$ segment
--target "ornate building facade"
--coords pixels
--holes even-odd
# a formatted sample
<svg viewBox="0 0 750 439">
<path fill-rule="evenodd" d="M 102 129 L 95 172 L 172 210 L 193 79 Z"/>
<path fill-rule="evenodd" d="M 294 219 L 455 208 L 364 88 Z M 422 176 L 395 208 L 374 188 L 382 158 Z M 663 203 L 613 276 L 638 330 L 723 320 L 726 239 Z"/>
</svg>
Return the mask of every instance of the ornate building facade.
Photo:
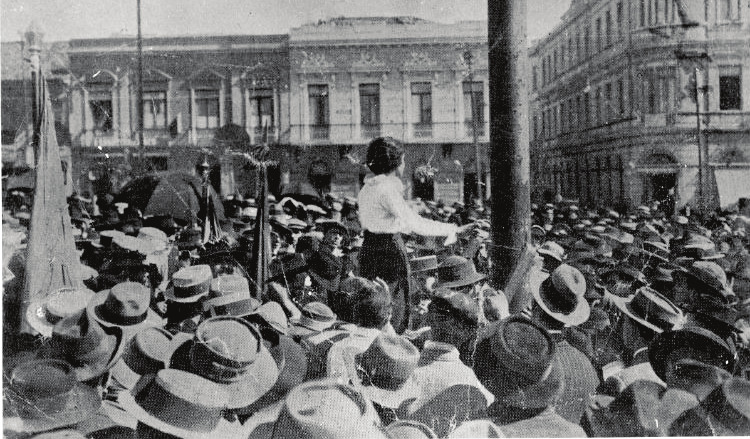
<svg viewBox="0 0 750 439">
<path fill-rule="evenodd" d="M 279 193 L 283 187 L 307 178 L 307 168 L 315 158 L 326 161 L 334 175 L 332 192 L 355 197 L 367 171 L 363 164 L 367 143 L 374 137 L 387 134 L 403 142 L 407 148 L 405 182 L 412 196 L 454 202 L 476 196 L 476 178 L 488 183 L 487 151 L 489 113 L 485 22 L 468 22 L 446 25 L 408 17 L 337 18 L 291 29 L 289 35 L 144 38 L 143 45 L 143 79 L 144 148 L 139 147 L 137 51 L 135 38 L 76 39 L 66 43 L 63 98 L 65 111 L 59 115 L 70 131 L 74 181 L 78 190 L 98 192 L 118 187 L 127 173 L 127 157 L 137 157 L 152 170 L 192 170 L 206 156 L 212 166 L 212 183 L 223 195 L 254 192 L 253 173 L 244 166 L 244 160 L 216 144 L 217 129 L 238 128 L 249 136 L 251 145 L 266 144 L 279 166 L 269 171 L 271 190 Z M 480 160 L 478 168 L 475 159 L 478 147 Z"/>
<path fill-rule="evenodd" d="M 532 86 L 530 123 L 533 187 L 539 200 L 559 194 L 567 198 L 577 198 L 584 204 L 626 208 L 656 200 L 675 207 L 686 205 L 715 207 L 731 203 L 750 192 L 750 4 L 745 0 L 575 0 L 561 22 L 546 38 L 536 43 L 530 52 Z"/>
</svg>

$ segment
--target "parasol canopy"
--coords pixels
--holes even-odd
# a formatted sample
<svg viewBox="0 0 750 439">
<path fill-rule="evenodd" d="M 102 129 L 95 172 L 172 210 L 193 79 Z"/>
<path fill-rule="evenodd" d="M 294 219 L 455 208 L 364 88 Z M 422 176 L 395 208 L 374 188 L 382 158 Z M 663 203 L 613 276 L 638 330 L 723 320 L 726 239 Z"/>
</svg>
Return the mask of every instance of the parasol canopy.
<svg viewBox="0 0 750 439">
<path fill-rule="evenodd" d="M 115 197 L 115 202 L 124 202 L 140 210 L 145 217 L 152 216 L 170 216 L 176 220 L 186 223 L 198 222 L 199 217 L 202 222 L 205 217 L 206 207 L 201 180 L 197 176 L 183 172 L 168 172 L 166 173 L 154 173 L 139 177 L 126 184 Z M 210 198 L 213 203 L 213 207 L 218 220 L 223 221 L 225 218 L 222 204 L 214 189 L 209 185 L 208 189 Z"/>
</svg>

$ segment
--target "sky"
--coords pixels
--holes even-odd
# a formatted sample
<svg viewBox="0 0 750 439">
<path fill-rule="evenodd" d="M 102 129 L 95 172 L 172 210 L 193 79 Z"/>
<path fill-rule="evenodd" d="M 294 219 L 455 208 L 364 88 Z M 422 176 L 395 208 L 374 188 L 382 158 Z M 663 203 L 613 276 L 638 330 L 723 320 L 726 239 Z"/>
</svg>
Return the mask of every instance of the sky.
<svg viewBox="0 0 750 439">
<path fill-rule="evenodd" d="M 415 16 L 429 20 L 446 23 L 464 20 L 487 20 L 487 0 L 141 0 L 142 14 L 142 31 L 145 36 L 246 34 L 285 34 L 290 28 L 321 19 L 342 16 Z M 34 20 L 43 31 L 45 41 L 59 41 L 80 38 L 100 38 L 121 35 L 137 35 L 136 0 L 0 0 L 0 41 L 20 41 L 23 33 Z M 570 4 L 570 0 L 528 0 L 527 29 L 529 41 L 542 37 L 552 30 Z"/>
</svg>

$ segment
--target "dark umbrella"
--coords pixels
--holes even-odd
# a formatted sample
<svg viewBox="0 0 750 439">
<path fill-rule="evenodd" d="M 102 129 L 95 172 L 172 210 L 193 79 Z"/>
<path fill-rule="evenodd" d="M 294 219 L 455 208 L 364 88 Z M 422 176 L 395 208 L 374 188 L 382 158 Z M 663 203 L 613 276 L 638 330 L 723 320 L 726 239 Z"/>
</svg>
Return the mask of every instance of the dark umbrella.
<svg viewBox="0 0 750 439">
<path fill-rule="evenodd" d="M 155 173 L 136 178 L 124 186 L 115 197 L 115 202 L 125 202 L 141 211 L 144 216 L 171 216 L 176 220 L 180 220 L 186 223 L 196 222 L 198 218 L 204 219 L 207 208 L 200 179 L 196 176 L 182 172 L 173 172 L 169 173 Z M 213 188 L 208 186 L 209 196 L 214 208 L 218 220 L 222 222 L 225 218 L 222 204 Z"/>
</svg>

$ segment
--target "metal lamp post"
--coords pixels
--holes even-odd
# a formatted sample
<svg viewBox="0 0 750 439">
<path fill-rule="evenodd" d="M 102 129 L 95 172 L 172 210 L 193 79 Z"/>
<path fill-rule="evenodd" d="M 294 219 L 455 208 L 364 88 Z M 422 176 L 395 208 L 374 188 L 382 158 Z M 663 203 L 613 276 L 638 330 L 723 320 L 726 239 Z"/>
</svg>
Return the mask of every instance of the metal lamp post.
<svg viewBox="0 0 750 439">
<path fill-rule="evenodd" d="M 473 55 L 470 50 L 466 50 L 463 54 L 463 58 L 468 70 L 468 78 L 470 90 L 470 96 L 472 120 L 472 137 L 475 155 L 476 189 L 479 206 L 483 204 L 481 166 L 481 156 L 478 141 L 478 131 L 477 122 L 478 114 L 475 95 L 473 85 L 474 87 Z"/>
</svg>

